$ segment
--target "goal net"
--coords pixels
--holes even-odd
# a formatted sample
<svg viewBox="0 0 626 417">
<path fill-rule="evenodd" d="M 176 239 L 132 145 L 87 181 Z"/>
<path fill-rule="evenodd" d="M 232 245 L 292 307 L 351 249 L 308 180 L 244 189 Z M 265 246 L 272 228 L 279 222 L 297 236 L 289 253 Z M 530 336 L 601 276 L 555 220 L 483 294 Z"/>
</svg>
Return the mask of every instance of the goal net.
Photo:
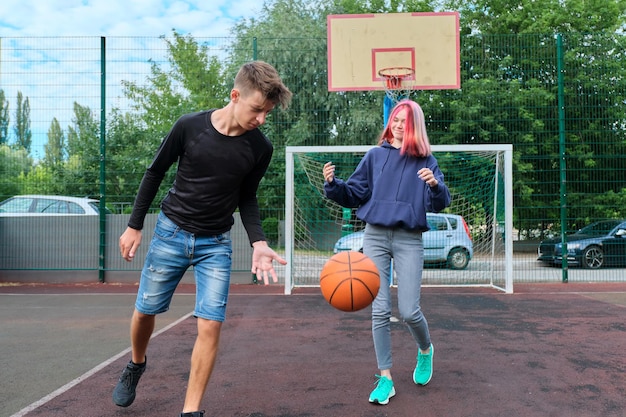
<svg viewBox="0 0 626 417">
<path fill-rule="evenodd" d="M 429 222 L 434 233 L 423 236 L 425 250 L 434 257 L 427 257 L 423 272 L 423 286 L 489 286 L 509 293 L 513 292 L 512 271 L 512 145 L 433 145 L 432 150 L 444 175 L 452 196 L 452 203 L 443 213 L 457 216 L 432 216 L 428 218 L 450 219 L 438 225 Z M 286 162 L 285 256 L 288 261 L 285 271 L 285 293 L 289 295 L 294 287 L 319 286 L 319 274 L 326 261 L 338 250 L 344 250 L 351 245 L 358 251 L 360 236 L 365 224 L 355 216 L 356 210 L 344 208 L 324 196 L 322 166 L 331 160 L 336 167 L 336 177 L 346 180 L 371 146 L 329 146 L 325 147 L 286 147 Z M 469 258 L 469 262 L 459 262 L 453 258 L 463 254 Z M 345 241 L 336 248 L 337 241 L 343 237 Z M 472 240 L 467 243 L 467 233 Z"/>
</svg>

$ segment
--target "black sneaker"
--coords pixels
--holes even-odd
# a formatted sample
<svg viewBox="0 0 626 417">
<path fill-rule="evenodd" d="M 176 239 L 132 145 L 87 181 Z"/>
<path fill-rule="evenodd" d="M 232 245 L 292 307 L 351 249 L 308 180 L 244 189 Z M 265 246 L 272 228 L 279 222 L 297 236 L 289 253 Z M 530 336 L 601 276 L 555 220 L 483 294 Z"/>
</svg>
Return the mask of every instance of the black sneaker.
<svg viewBox="0 0 626 417">
<path fill-rule="evenodd" d="M 204 412 L 206 411 L 202 410 L 204 411 L 199 411 L 182 413 L 181 412 L 180 417 L 204 417 Z"/>
<path fill-rule="evenodd" d="M 129 407 L 133 402 L 136 395 L 136 387 L 141 377 L 145 370 L 147 362 L 147 357 L 146 360 L 142 366 L 139 366 L 130 361 L 124 369 L 113 392 L 113 400 L 116 405 L 123 407 Z"/>
</svg>

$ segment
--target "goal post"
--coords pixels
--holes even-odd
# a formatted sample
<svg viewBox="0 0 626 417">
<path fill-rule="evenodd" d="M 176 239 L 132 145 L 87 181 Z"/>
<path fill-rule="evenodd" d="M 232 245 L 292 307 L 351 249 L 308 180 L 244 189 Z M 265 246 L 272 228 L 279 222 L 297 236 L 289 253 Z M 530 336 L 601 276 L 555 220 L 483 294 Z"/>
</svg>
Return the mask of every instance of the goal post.
<svg viewBox="0 0 626 417">
<path fill-rule="evenodd" d="M 457 269 L 445 259 L 447 244 L 424 237 L 426 258 L 423 274 L 423 286 L 486 286 L 508 293 L 513 293 L 513 249 L 512 144 L 483 144 L 479 145 L 432 145 L 431 149 L 439 164 L 452 196 L 452 203 L 443 213 L 458 215 L 463 218 L 471 236 L 473 255 L 465 268 Z M 285 267 L 284 292 L 289 295 L 295 287 L 319 286 L 319 274 L 324 264 L 334 253 L 335 243 L 343 236 L 357 239 L 365 225 L 355 215 L 356 209 L 346 209 L 324 196 L 322 166 L 330 160 L 336 165 L 337 178 L 348 179 L 365 153 L 374 146 L 287 146 L 286 151 L 285 214 L 285 256 L 288 262 Z M 449 228 L 465 227 L 452 221 Z"/>
</svg>

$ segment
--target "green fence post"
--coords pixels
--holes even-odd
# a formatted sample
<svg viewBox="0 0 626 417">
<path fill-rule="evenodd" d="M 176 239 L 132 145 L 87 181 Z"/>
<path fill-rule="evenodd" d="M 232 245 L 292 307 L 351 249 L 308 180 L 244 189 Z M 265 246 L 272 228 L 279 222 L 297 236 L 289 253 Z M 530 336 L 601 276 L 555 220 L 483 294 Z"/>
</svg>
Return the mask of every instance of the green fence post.
<svg viewBox="0 0 626 417">
<path fill-rule="evenodd" d="M 352 211 L 350 208 L 342 208 L 342 213 L 343 223 L 341 229 L 341 236 L 345 236 L 353 232 L 354 230 L 354 226 L 350 223 Z"/>
<path fill-rule="evenodd" d="M 258 58 L 258 46 L 257 37 L 253 37 L 252 43 L 253 41 L 252 49 L 253 59 L 255 62 Z M 252 283 L 254 284 L 258 284 L 258 278 L 256 274 L 252 274 Z"/>
<path fill-rule="evenodd" d="M 106 101 L 106 38 L 101 36 L 101 72 L 100 127 L 100 172 L 99 223 L 99 270 L 98 274 L 99 278 L 99 282 L 105 282 L 106 232 L 106 170 Z"/>
<path fill-rule="evenodd" d="M 562 34 L 557 34 L 557 62 L 558 84 L 558 108 L 559 130 L 559 146 L 560 168 L 560 208 L 561 230 L 562 254 L 562 283 L 568 283 L 568 257 L 566 229 L 567 223 L 567 197 L 566 176 L 565 121 L 564 81 L 563 72 L 564 63 L 563 62 L 563 47 Z"/>
</svg>

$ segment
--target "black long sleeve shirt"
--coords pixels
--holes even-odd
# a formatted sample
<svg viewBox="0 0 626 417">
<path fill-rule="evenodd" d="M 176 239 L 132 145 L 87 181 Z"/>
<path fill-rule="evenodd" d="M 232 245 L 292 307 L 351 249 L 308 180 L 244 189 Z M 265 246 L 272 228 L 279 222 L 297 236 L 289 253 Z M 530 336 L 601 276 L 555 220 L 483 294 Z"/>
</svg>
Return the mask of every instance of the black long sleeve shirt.
<svg viewBox="0 0 626 417">
<path fill-rule="evenodd" d="M 241 218 L 251 243 L 265 239 L 261 224 L 256 194 L 259 184 L 269 165 L 274 147 L 260 130 L 255 129 L 238 136 L 226 136 L 217 131 L 211 123 L 211 114 L 214 110 L 183 115 L 174 125 L 162 142 L 151 164 L 147 169 L 140 185 L 128 226 L 141 231 L 148 210 L 168 169 L 177 161 L 178 166 L 174 183 L 161 204 L 162 212 L 183 230 L 200 235 L 216 235 L 230 230 L 234 222 L 233 213 L 239 207 Z"/>
</svg>

